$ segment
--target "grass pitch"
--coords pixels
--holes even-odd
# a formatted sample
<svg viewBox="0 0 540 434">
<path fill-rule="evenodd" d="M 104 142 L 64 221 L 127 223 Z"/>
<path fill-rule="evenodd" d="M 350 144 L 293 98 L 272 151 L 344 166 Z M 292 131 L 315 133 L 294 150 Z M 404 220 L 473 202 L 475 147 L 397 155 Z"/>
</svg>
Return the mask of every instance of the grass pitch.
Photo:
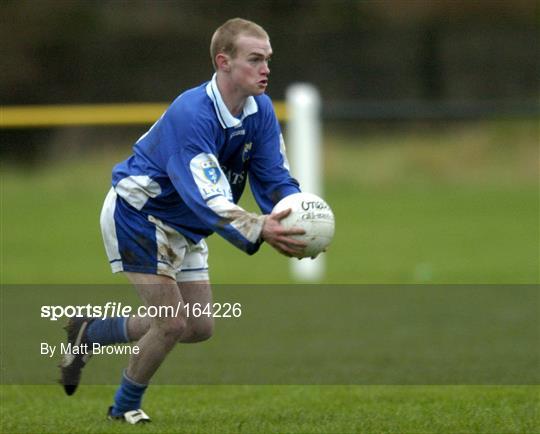
<svg viewBox="0 0 540 434">
<path fill-rule="evenodd" d="M 326 141 L 325 197 L 336 213 L 336 236 L 326 257 L 328 263 L 325 283 L 513 283 L 539 283 L 539 252 L 538 127 L 536 122 L 500 122 L 468 126 L 453 125 L 446 130 L 436 130 L 335 136 L 329 135 Z M 111 167 L 130 153 L 129 147 L 124 146 L 101 154 L 49 165 L 45 162 L 34 168 L 3 167 L 2 180 L 2 251 L 2 283 L 125 283 L 124 277 L 111 274 L 104 253 L 99 226 L 99 212 L 110 185 Z M 208 239 L 212 282 L 221 284 L 240 283 L 270 284 L 291 282 L 287 258 L 281 257 L 265 245 L 254 257 L 249 257 L 214 234 Z M 257 210 L 248 193 L 242 203 L 247 209 Z"/>
<path fill-rule="evenodd" d="M 66 397 L 58 386 L 5 386 L 2 390 L 2 428 L 5 433 L 106 433 L 300 433 L 484 433 L 495 434 L 518 433 L 529 434 L 539 432 L 538 397 L 539 389 L 534 387 L 446 386 L 172 386 L 156 386 L 149 389 L 145 409 L 155 420 L 150 425 L 131 426 L 103 419 L 115 388 L 108 386 L 85 386 L 72 397 Z"/>
<path fill-rule="evenodd" d="M 539 284 L 539 212 L 537 122 L 493 122 L 472 127 L 456 125 L 444 131 L 419 131 L 327 138 L 326 197 L 337 215 L 337 235 L 327 257 L 326 283 L 394 283 Z M 540 433 L 539 407 L 540 386 L 360 386 L 267 386 L 245 385 L 205 386 L 154 386 L 149 389 L 143 408 L 155 419 L 150 426 L 135 427 L 105 422 L 104 417 L 115 387 L 83 385 L 74 397 L 66 397 L 59 386 L 2 385 L 1 392 L 1 431 L 6 433 L 147 432 L 296 432 L 316 433 L 345 432 L 380 433 Z M 32 169 L 2 168 L 2 284 L 39 283 L 125 283 L 121 276 L 111 276 L 101 242 L 98 223 L 100 207 L 109 184 L 111 166 L 130 151 L 117 152 Z M 250 259 L 215 236 L 210 238 L 212 279 L 216 283 L 290 283 L 288 261 L 266 248 Z M 248 200 L 243 205 L 254 210 L 253 203 Z"/>
</svg>

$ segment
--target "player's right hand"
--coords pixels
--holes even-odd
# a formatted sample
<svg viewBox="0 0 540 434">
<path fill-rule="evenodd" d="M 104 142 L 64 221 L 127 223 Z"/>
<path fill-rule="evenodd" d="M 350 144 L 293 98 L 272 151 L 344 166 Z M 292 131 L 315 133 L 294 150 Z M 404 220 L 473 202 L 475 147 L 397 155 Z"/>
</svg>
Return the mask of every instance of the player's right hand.
<svg viewBox="0 0 540 434">
<path fill-rule="evenodd" d="M 282 226 L 280 222 L 283 218 L 287 217 L 290 214 L 291 210 L 290 208 L 279 212 L 266 215 L 261 234 L 261 238 L 282 254 L 289 257 L 303 257 L 303 251 L 307 245 L 306 243 L 291 237 L 294 235 L 301 235 L 305 234 L 305 229 L 294 227 L 288 229 Z"/>
</svg>

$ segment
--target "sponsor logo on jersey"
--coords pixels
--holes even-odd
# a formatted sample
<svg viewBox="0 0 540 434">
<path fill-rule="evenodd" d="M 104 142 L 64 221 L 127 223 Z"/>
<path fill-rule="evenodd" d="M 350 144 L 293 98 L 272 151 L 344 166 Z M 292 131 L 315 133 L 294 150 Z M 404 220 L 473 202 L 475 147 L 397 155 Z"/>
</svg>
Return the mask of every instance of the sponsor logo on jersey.
<svg viewBox="0 0 540 434">
<path fill-rule="evenodd" d="M 244 171 L 239 172 L 235 172 L 231 170 L 224 166 L 222 166 L 222 169 L 230 185 L 244 184 L 245 182 L 246 176 L 246 172 Z"/>
<path fill-rule="evenodd" d="M 240 130 L 233 131 L 230 136 L 229 139 L 231 139 L 237 136 L 241 135 L 245 135 L 246 133 L 245 129 L 238 129 Z"/>
</svg>

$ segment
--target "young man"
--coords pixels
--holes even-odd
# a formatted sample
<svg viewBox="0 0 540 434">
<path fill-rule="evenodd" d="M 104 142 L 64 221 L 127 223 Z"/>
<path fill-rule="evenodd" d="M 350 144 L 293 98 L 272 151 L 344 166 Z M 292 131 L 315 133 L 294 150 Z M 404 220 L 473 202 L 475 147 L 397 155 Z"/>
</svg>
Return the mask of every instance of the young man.
<svg viewBox="0 0 540 434">
<path fill-rule="evenodd" d="M 252 22 L 237 18 L 225 22 L 213 35 L 210 50 L 215 72 L 212 80 L 181 94 L 154 125 L 134 144 L 134 154 L 113 169 L 113 186 L 105 201 L 101 216 L 101 224 L 106 250 L 113 272 L 123 272 L 136 288 L 146 306 L 176 306 L 180 303 L 211 305 L 212 297 L 208 274 L 208 250 L 204 238 L 215 232 L 249 254 L 255 253 L 264 240 L 283 255 L 300 257 L 305 244 L 290 237 L 304 232 L 300 229 L 285 230 L 279 223 L 291 210 L 270 215 L 274 205 L 282 198 L 300 191 L 297 181 L 290 176 L 281 132 L 269 97 L 265 95 L 270 71 L 268 65 L 272 52 L 268 35 L 263 28 Z M 121 419 L 133 424 L 149 421 L 149 417 L 140 409 L 143 394 L 152 376 L 177 342 L 196 342 L 206 340 L 212 335 L 213 320 L 212 316 L 188 317 L 182 310 L 178 317 L 143 318 L 79 319 L 68 323 L 68 342 L 75 346 L 97 343 L 103 345 L 136 341 L 140 354 L 132 354 L 108 413 L 109 418 Z M 74 393 L 87 358 L 81 355 L 68 354 L 61 365 L 63 385 L 68 396 Z M 254 197 L 264 214 L 249 213 L 237 205 L 248 177 Z"/>
</svg>

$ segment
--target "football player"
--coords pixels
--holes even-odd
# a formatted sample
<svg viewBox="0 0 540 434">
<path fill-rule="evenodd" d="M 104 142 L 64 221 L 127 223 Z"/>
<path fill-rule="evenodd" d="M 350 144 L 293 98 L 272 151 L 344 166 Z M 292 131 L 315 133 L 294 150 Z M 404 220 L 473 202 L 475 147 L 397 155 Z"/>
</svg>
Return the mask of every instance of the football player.
<svg viewBox="0 0 540 434">
<path fill-rule="evenodd" d="M 291 210 L 271 214 L 272 207 L 282 198 L 300 191 L 298 183 L 290 174 L 282 135 L 270 98 L 265 94 L 269 81 L 272 48 L 267 32 L 258 24 L 236 17 L 226 22 L 216 30 L 211 40 L 210 53 L 215 72 L 211 80 L 181 94 L 147 132 L 134 144 L 133 155 L 113 168 L 112 185 L 101 212 L 101 226 L 106 252 L 113 272 L 123 272 L 136 289 L 145 306 L 176 306 L 180 303 L 199 303 L 203 306 L 212 306 L 212 294 L 209 281 L 207 237 L 215 231 L 236 247 L 251 255 L 265 242 L 286 256 L 301 256 L 305 244 L 291 236 L 305 233 L 300 228 L 284 229 L 280 222 Z M 212 315 L 188 316 L 184 309 L 175 317 L 141 317 L 98 319 L 83 318 L 73 319 L 67 326 L 68 342 L 75 346 L 97 343 L 104 345 L 136 341 L 140 352 L 131 355 L 108 413 L 109 418 L 124 420 L 132 424 L 148 422 L 150 418 L 141 408 L 142 397 L 150 380 L 172 348 L 178 343 L 197 342 L 210 338 L 214 325 Z M 67 354 L 61 366 L 62 382 L 68 396 L 74 393 L 88 358 L 82 355 Z M 248 212 L 237 205 L 248 180 L 262 214 Z"/>
</svg>

